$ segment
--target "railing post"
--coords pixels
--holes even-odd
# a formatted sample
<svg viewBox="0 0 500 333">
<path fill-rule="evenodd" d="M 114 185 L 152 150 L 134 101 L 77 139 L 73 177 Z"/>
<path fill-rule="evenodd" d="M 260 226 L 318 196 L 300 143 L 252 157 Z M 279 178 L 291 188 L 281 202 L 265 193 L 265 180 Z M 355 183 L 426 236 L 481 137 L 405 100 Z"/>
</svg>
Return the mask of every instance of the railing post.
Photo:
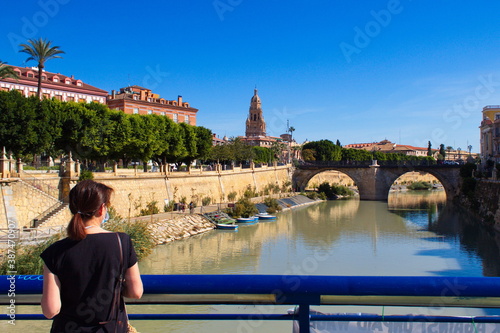
<svg viewBox="0 0 500 333">
<path fill-rule="evenodd" d="M 299 320 L 299 332 L 302 333 L 309 333 L 310 331 L 310 308 L 309 304 L 299 304 L 298 306 Z"/>
</svg>

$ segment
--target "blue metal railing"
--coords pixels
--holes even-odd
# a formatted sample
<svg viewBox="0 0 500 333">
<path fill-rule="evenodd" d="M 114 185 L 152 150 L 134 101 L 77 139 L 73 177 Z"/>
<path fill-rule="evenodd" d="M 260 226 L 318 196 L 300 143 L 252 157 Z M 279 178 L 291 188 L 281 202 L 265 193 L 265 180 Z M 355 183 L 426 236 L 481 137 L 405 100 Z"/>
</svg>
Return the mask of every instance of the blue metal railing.
<svg viewBox="0 0 500 333">
<path fill-rule="evenodd" d="M 402 321 L 455 322 L 500 323 L 500 317 L 494 316 L 457 317 L 449 316 L 434 316 L 326 315 L 310 314 L 310 305 L 364 305 L 421 306 L 494 308 L 500 307 L 500 278 L 478 277 L 433 277 L 327 276 L 269 275 L 143 275 L 144 291 L 143 299 L 135 301 L 131 300 L 126 303 L 150 304 L 274 304 L 298 306 L 298 310 L 291 314 L 259 314 L 259 320 L 298 320 L 300 332 L 309 332 L 310 321 L 375 321 L 398 322 Z M 0 276 L 0 304 L 7 305 L 11 304 L 13 298 L 8 296 L 10 290 L 14 289 L 16 295 L 37 295 L 31 298 L 27 297 L 15 301 L 18 305 L 38 304 L 42 288 L 42 275 L 21 275 L 19 276 Z M 230 320 L 255 319 L 255 314 L 128 314 L 132 320 Z M 15 319 L 34 320 L 44 319 L 42 314 L 18 314 Z"/>
</svg>

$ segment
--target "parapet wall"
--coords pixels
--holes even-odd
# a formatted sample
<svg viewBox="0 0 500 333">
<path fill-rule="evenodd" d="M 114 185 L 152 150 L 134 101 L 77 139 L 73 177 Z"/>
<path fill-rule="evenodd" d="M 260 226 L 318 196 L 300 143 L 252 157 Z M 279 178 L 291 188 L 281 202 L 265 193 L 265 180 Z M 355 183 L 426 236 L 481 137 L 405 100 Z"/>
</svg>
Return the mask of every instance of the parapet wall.
<svg viewBox="0 0 500 333">
<path fill-rule="evenodd" d="M 129 172 L 109 173 L 94 173 L 94 179 L 110 186 L 116 190 L 111 203 L 118 213 L 124 217 L 139 215 L 141 209 L 145 209 L 147 204 L 152 201 L 157 201 L 157 206 L 162 213 L 166 201 L 179 202 L 184 197 L 188 203 L 194 201 L 199 206 L 203 197 L 210 197 L 213 203 L 227 201 L 228 193 L 237 192 L 237 198 L 241 197 L 248 185 L 260 192 L 267 185 L 272 184 L 281 186 L 290 180 L 290 166 L 278 166 L 251 169 L 234 168 L 234 170 L 212 171 L 175 172 L 166 174 L 158 172 Z M 8 217 L 15 217 L 19 227 L 31 227 L 32 220 L 60 200 L 65 200 L 69 190 L 77 183 L 78 178 L 60 177 L 54 174 L 50 175 L 31 175 L 25 174 L 21 179 L 10 179 L 3 182 L 0 200 L 0 228 L 7 228 Z M 61 224 L 61 218 L 57 218 L 47 225 Z M 66 217 L 70 216 L 69 212 L 64 212 L 58 216 Z"/>
<path fill-rule="evenodd" d="M 275 167 L 229 171 L 206 171 L 202 173 L 190 174 L 178 172 L 165 175 L 150 173 L 140 175 L 120 176 L 116 177 L 109 174 L 95 174 L 95 180 L 100 181 L 114 188 L 115 193 L 111 203 L 119 214 L 125 217 L 138 215 L 141 209 L 145 209 L 147 202 L 158 201 L 157 206 L 162 212 L 166 201 L 180 202 L 182 198 L 186 198 L 187 202 L 195 201 L 197 205 L 201 205 L 202 198 L 210 197 L 213 203 L 218 202 L 225 202 L 229 193 L 236 192 L 239 199 L 249 185 L 258 192 L 263 190 L 266 185 L 270 184 L 282 186 L 286 182 L 290 181 L 290 166 L 281 167 Z"/>
</svg>

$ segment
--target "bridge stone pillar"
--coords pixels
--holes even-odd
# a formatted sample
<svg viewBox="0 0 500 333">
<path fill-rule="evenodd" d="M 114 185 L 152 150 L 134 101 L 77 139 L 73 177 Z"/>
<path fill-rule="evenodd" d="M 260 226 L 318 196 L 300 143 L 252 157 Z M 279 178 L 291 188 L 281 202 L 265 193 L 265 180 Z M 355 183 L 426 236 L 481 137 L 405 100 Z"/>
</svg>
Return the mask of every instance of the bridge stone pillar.
<svg viewBox="0 0 500 333">
<path fill-rule="evenodd" d="M 362 200 L 368 200 L 387 201 L 387 194 L 385 191 L 385 186 L 383 186 L 383 178 L 380 171 L 380 166 L 375 163 L 368 168 L 364 168 L 359 174 L 361 179 L 357 183 L 358 188 L 361 201 Z"/>
</svg>

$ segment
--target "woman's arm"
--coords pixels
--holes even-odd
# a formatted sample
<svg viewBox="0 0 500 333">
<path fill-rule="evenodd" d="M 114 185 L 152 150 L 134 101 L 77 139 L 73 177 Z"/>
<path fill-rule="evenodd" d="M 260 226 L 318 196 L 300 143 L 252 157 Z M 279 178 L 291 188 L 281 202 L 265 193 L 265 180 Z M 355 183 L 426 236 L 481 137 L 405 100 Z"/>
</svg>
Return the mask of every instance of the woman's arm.
<svg viewBox="0 0 500 333">
<path fill-rule="evenodd" d="M 143 286 L 138 265 L 138 263 L 135 264 L 126 270 L 125 274 L 125 278 L 123 294 L 125 297 L 138 299 L 142 297 L 143 291 Z"/>
<path fill-rule="evenodd" d="M 41 303 L 43 313 L 46 318 L 50 319 L 59 313 L 61 308 L 60 289 L 60 282 L 56 275 L 50 272 L 50 271 L 44 263 L 43 272 L 43 293 Z"/>
</svg>

